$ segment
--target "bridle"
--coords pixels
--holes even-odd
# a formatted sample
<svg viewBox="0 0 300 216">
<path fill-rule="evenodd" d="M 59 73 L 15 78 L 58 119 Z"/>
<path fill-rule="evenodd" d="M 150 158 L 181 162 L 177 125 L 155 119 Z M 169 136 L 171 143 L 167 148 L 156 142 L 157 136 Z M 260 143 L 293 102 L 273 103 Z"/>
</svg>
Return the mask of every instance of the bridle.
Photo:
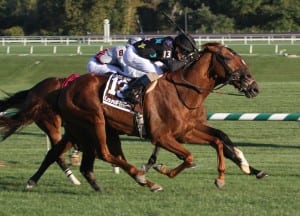
<svg viewBox="0 0 300 216">
<path fill-rule="evenodd" d="M 213 56 L 213 60 L 211 62 L 211 68 L 209 69 L 210 71 L 214 70 L 214 66 L 213 61 L 216 60 L 222 65 L 225 70 L 225 79 L 226 81 L 218 86 L 217 86 L 212 89 L 211 88 L 211 92 L 215 93 L 215 90 L 218 90 L 231 83 L 234 81 L 237 81 L 242 82 L 246 79 L 240 77 L 245 77 L 246 71 L 246 67 L 245 65 L 233 71 L 225 62 L 225 58 L 222 54 L 221 56 L 222 49 L 226 48 L 227 49 L 234 55 L 238 55 L 233 50 L 227 47 L 223 46 L 221 46 L 216 53 L 210 50 L 208 51 L 211 52 Z M 243 96 L 242 94 L 230 93 L 223 93 L 237 96 Z M 241 92 L 243 90 L 241 89 L 237 89 Z"/>
<path fill-rule="evenodd" d="M 188 87 L 194 90 L 199 93 L 201 93 L 204 91 L 214 93 L 220 93 L 215 91 L 218 90 L 229 84 L 234 81 L 243 81 L 243 79 L 241 79 L 241 75 L 245 74 L 246 67 L 245 66 L 234 71 L 231 70 L 229 66 L 225 63 L 225 57 L 221 54 L 222 50 L 225 46 L 221 46 L 217 51 L 210 50 L 207 46 L 203 51 L 199 51 L 199 52 L 200 59 L 204 52 L 210 52 L 212 55 L 212 59 L 210 62 L 209 71 L 213 71 L 214 69 L 214 61 L 218 61 L 223 67 L 225 70 L 225 79 L 226 81 L 219 85 L 213 88 L 204 88 L 196 85 L 188 81 L 184 78 L 184 74 L 187 69 L 199 59 L 195 59 L 184 67 L 182 73 L 180 73 L 182 83 L 176 82 L 173 80 L 171 80 L 174 84 Z M 221 93 L 224 94 L 240 96 L 244 96 L 242 94 L 230 93 Z M 226 47 L 233 55 L 237 55 L 234 51 L 229 48 Z"/>
<path fill-rule="evenodd" d="M 239 96 L 244 96 L 243 94 L 233 93 L 226 93 L 218 91 L 216 91 L 220 89 L 233 82 L 233 81 L 237 81 L 241 82 L 245 80 L 241 78 L 245 73 L 246 75 L 246 66 L 244 66 L 234 71 L 226 64 L 225 60 L 226 56 L 225 58 L 221 53 L 224 48 L 228 49 L 233 55 L 237 55 L 233 50 L 224 46 L 220 46 L 216 52 L 212 50 L 207 47 L 199 52 L 199 58 L 192 61 L 184 67 L 182 73 L 180 73 L 180 76 L 181 82 L 177 82 L 172 79 L 173 78 L 169 79 L 167 75 L 167 79 L 173 83 L 175 87 L 180 100 L 184 105 L 186 107 L 189 109 L 196 109 L 200 107 L 200 105 L 196 107 L 192 107 L 188 106 L 182 98 L 177 87 L 178 85 L 183 86 L 190 88 L 194 90 L 198 93 L 200 94 L 204 92 L 208 92 L 213 93 L 230 95 Z M 221 64 L 225 71 L 225 78 L 224 78 L 226 81 L 219 85 L 213 88 L 204 88 L 196 85 L 192 83 L 184 78 L 184 74 L 190 66 L 194 64 L 205 52 L 209 52 L 213 55 L 212 56 L 208 70 L 209 72 L 214 70 L 214 62 L 217 61 Z M 242 88 L 238 90 L 241 92 Z"/>
</svg>

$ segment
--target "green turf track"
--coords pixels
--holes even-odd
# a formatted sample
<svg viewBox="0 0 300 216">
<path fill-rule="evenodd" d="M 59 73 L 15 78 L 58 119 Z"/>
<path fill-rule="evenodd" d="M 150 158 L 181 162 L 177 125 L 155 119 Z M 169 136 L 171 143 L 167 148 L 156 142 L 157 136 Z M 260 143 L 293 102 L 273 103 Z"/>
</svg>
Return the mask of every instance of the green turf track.
<svg viewBox="0 0 300 216">
<path fill-rule="evenodd" d="M 105 191 L 101 194 L 95 193 L 80 174 L 78 168 L 73 167 L 73 171 L 82 182 L 81 186 L 72 186 L 56 165 L 52 165 L 40 181 L 38 187 L 28 192 L 23 191 L 26 181 L 38 167 L 44 156 L 46 149 L 45 136 L 33 125 L 25 128 L 17 134 L 0 143 L 0 161 L 5 162 L 6 166 L 0 168 L 0 215 L 109 215 L 147 215 L 151 216 L 186 215 L 250 215 L 299 215 L 300 209 L 300 166 L 300 127 L 299 122 L 266 122 L 208 121 L 211 125 L 226 132 L 233 141 L 240 147 L 251 164 L 256 167 L 265 170 L 271 175 L 267 178 L 259 181 L 253 177 L 243 175 L 235 165 L 226 159 L 227 170 L 226 175 L 226 188 L 222 192 L 216 189 L 213 182 L 217 176 L 215 151 L 210 146 L 199 146 L 185 145 L 193 154 L 198 167 L 185 171 L 174 179 L 169 179 L 151 170 L 147 177 L 164 187 L 164 191 L 160 193 L 151 193 L 145 188 L 139 186 L 123 172 L 118 175 L 112 173 L 111 165 L 96 160 L 95 167 L 95 174 Z M 207 106 L 208 112 L 262 112 L 271 113 L 290 112 L 299 112 L 300 98 L 300 59 L 277 56 L 244 56 L 260 86 L 261 92 L 259 96 L 253 99 L 231 96 L 212 94 L 207 98 Z M 0 89 L 10 92 L 26 89 L 43 79 L 50 76 L 66 76 L 75 72 L 85 74 L 85 66 L 90 56 L 11 56 L 1 55 L 0 60 Z M 123 136 L 123 145 L 128 161 L 137 166 L 146 161 L 152 150 L 152 146 L 148 142 L 134 138 Z M 180 161 L 168 152 L 162 151 L 158 161 L 174 168 Z M 222 90 L 230 93 L 235 91 L 232 87 L 227 87 Z"/>
</svg>

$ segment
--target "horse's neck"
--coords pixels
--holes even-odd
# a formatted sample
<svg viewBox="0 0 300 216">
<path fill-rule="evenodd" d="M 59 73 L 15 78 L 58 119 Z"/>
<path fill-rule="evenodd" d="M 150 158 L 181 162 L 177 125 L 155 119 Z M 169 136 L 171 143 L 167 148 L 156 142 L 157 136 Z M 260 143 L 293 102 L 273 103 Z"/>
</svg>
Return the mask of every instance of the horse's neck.
<svg viewBox="0 0 300 216">
<path fill-rule="evenodd" d="M 209 76 L 209 69 L 210 65 L 211 55 L 203 56 L 189 68 L 177 71 L 170 74 L 167 80 L 171 80 L 174 85 L 176 90 L 177 98 L 184 106 L 192 110 L 199 107 L 203 105 L 205 99 L 210 92 L 211 86 L 213 85 L 212 80 Z"/>
<path fill-rule="evenodd" d="M 198 61 L 193 65 L 187 73 L 185 73 L 185 79 L 197 86 L 201 87 L 199 88 L 208 89 L 213 88 L 215 84 L 215 81 L 212 76 L 211 78 L 210 72 L 211 68 L 212 55 L 211 53 L 207 53 L 203 55 L 202 55 Z"/>
</svg>

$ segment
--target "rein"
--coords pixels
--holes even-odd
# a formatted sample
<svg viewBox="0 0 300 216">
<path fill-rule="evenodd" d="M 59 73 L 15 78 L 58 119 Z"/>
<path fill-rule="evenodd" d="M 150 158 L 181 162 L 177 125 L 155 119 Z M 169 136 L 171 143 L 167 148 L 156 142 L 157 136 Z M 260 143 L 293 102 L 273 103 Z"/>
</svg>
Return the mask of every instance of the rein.
<svg viewBox="0 0 300 216">
<path fill-rule="evenodd" d="M 218 54 L 221 50 L 224 47 L 221 47 L 218 53 L 212 52 L 211 52 L 213 56 L 213 59 L 217 60 L 225 69 L 227 80 L 222 84 L 220 84 L 220 85 L 210 89 L 206 88 L 201 88 L 202 91 L 208 91 L 211 93 L 221 94 L 225 95 L 238 96 L 244 96 L 243 94 L 239 93 L 230 93 L 219 91 L 215 91 L 224 87 L 230 83 L 232 81 L 237 80 L 234 78 L 234 74 L 238 74 L 238 71 L 235 71 L 231 72 L 231 69 L 226 65 L 222 59 L 222 57 Z M 213 70 L 213 66 L 212 59 L 211 64 L 208 70 L 210 71 Z"/>
<path fill-rule="evenodd" d="M 223 47 L 221 47 L 218 52 L 213 52 L 209 50 L 209 52 L 211 52 L 213 56 L 209 66 L 208 71 L 209 71 L 213 70 L 214 64 L 213 66 L 213 61 L 214 59 L 218 61 L 224 68 L 226 73 L 227 81 L 222 84 L 213 88 L 203 88 L 192 83 L 186 80 L 183 75 L 186 70 L 200 58 L 196 59 L 195 59 L 184 66 L 182 74 L 181 72 L 180 75 L 180 80 L 183 82 L 176 82 L 172 77 L 167 75 L 166 78 L 169 81 L 174 84 L 177 94 L 180 100 L 185 107 L 189 109 L 196 109 L 200 107 L 200 105 L 195 107 L 192 107 L 188 106 L 181 96 L 177 87 L 178 86 L 184 86 L 191 89 L 195 91 L 199 94 L 203 93 L 204 91 L 218 94 L 236 96 L 244 96 L 243 94 L 233 93 L 229 93 L 220 91 L 216 91 L 224 87 L 230 83 L 231 81 L 236 80 L 235 76 L 233 75 L 238 74 L 238 71 L 234 71 L 232 72 L 230 68 L 224 63 L 223 59 L 219 53 Z"/>
</svg>

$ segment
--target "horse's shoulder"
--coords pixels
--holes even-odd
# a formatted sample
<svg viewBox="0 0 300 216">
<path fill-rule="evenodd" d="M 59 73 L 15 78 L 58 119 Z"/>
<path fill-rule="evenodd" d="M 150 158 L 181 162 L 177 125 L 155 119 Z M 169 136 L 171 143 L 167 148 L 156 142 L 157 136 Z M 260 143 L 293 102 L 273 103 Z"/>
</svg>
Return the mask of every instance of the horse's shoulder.
<svg viewBox="0 0 300 216">
<path fill-rule="evenodd" d="M 154 80 L 156 81 L 151 82 L 147 89 L 145 93 L 147 94 L 148 93 L 152 91 L 156 86 L 158 82 L 158 80 Z"/>
</svg>

